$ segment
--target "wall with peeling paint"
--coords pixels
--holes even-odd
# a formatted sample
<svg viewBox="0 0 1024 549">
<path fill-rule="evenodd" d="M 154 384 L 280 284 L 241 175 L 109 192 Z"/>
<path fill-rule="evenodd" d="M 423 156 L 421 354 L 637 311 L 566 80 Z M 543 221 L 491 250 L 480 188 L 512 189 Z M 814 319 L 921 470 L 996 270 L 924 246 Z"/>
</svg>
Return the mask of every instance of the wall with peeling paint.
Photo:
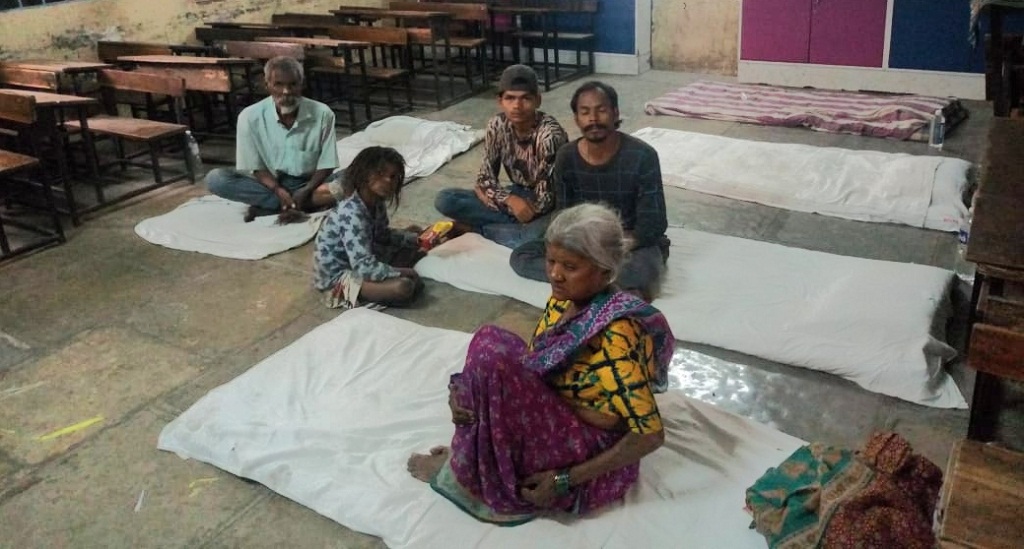
<svg viewBox="0 0 1024 549">
<path fill-rule="evenodd" d="M 653 0 L 652 68 L 663 70 L 677 70 L 693 72 L 708 72 L 735 75 L 737 71 L 739 27 L 741 0 Z"/>
<path fill-rule="evenodd" d="M 78 0 L 63 3 L 0 12 L 0 59 L 35 58 L 74 59 L 96 59 L 95 44 L 97 40 L 122 40 L 173 43 L 194 42 L 193 28 L 205 21 L 234 20 L 256 22 L 269 22 L 271 14 L 278 12 L 326 13 L 341 4 L 383 6 L 386 0 L 248 0 Z"/>
</svg>

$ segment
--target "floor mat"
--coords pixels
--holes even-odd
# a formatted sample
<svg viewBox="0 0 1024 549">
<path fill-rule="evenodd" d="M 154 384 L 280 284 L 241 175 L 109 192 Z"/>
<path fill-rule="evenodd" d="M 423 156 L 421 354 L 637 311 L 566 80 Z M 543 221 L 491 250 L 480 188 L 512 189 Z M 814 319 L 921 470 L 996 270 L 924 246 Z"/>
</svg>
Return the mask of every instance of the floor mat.
<svg viewBox="0 0 1024 549">
<path fill-rule="evenodd" d="M 277 215 L 261 216 L 248 223 L 244 222 L 243 217 L 248 209 L 247 205 L 214 196 L 205 196 L 192 199 L 168 213 L 141 221 L 135 228 L 136 234 L 149 242 L 177 250 L 198 252 L 231 259 L 256 260 L 300 246 L 313 238 L 327 212 L 311 214 L 309 219 L 303 222 L 284 225 L 276 225 Z"/>
<path fill-rule="evenodd" d="M 542 518 L 517 527 L 500 527 L 476 521 L 406 472 L 406 457 L 450 440 L 453 433 L 447 401 L 448 375 L 461 369 L 471 334 L 425 327 L 376 312 L 356 308 L 321 326 L 227 384 L 214 389 L 161 431 L 158 447 L 253 480 L 352 529 L 381 537 L 389 547 L 530 547 L 559 549 L 605 547 L 763 548 L 765 539 L 749 528 L 751 518 L 744 510 L 744 489 L 802 444 L 801 440 L 670 391 L 657 397 L 666 430 L 666 444 L 641 462 L 640 481 L 621 503 L 582 519 Z"/>
<path fill-rule="evenodd" d="M 484 130 L 474 130 L 465 125 L 445 121 L 437 122 L 406 116 L 394 116 L 370 124 L 366 129 L 355 133 L 338 141 L 339 167 L 346 168 L 361 150 L 370 146 L 383 146 L 395 148 L 404 157 L 406 164 L 405 175 L 407 180 L 414 178 L 429 176 L 458 154 L 468 150 L 483 139 Z"/>
<path fill-rule="evenodd" d="M 942 365 L 957 353 L 932 332 L 932 326 L 944 326 L 949 313 L 947 297 L 953 273 L 934 267 L 841 256 L 750 240 L 670 227 L 668 234 L 672 241 L 667 273 L 655 304 L 666 316 L 677 339 L 728 349 L 782 363 L 826 372 L 849 379 L 867 390 L 938 408 L 966 408 L 966 401 Z M 510 249 L 469 233 L 437 247 L 415 266 L 420 275 L 470 291 L 502 295 L 542 308 L 551 292 L 547 284 L 518 277 L 508 264 Z"/>
<path fill-rule="evenodd" d="M 862 221 L 895 223 L 944 231 L 957 232 L 967 211 L 963 198 L 971 163 L 960 159 L 937 156 L 923 156 L 745 140 L 660 128 L 644 128 L 632 134 L 655 148 L 659 155 L 664 184 L 709 194 L 759 203 L 775 207 Z"/>
<path fill-rule="evenodd" d="M 968 115 L 960 101 L 953 98 L 840 91 L 707 81 L 700 81 L 667 93 L 645 104 L 645 113 L 776 126 L 805 127 L 819 131 L 928 142 L 930 122 L 936 110 L 942 109 L 945 117 L 947 134 Z"/>
</svg>

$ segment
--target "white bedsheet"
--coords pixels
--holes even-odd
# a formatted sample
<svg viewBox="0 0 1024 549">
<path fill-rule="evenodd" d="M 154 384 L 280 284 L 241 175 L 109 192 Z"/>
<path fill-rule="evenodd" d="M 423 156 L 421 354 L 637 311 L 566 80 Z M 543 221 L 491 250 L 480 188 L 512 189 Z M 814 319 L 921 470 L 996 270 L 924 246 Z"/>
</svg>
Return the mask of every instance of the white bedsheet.
<svg viewBox="0 0 1024 549">
<path fill-rule="evenodd" d="M 934 407 L 966 409 L 966 403 L 952 378 L 945 371 L 942 364 L 955 356 L 955 350 L 931 334 L 932 321 L 948 314 L 944 302 L 953 273 L 934 267 L 848 257 L 670 227 L 671 252 L 661 294 L 654 303 L 666 316 L 678 339 L 729 349 L 783 363 L 828 372 L 851 380 L 867 390 Z M 415 266 L 420 275 L 470 291 L 502 295 L 542 308 L 551 292 L 547 284 L 518 277 L 508 265 L 510 250 L 472 233 L 440 245 Z"/>
<path fill-rule="evenodd" d="M 306 243 L 314 237 L 326 212 L 312 214 L 306 222 L 283 225 L 276 225 L 277 215 L 261 216 L 249 223 L 242 221 L 249 206 L 214 196 L 202 196 L 190 200 L 168 213 L 141 221 L 135 226 L 135 232 L 142 238 L 152 243 L 178 250 L 199 252 L 232 259 L 255 260 L 286 251 Z"/>
<path fill-rule="evenodd" d="M 213 390 L 163 429 L 157 446 L 251 479 L 350 528 L 382 537 L 388 547 L 548 547 L 556 549 L 607 547 L 763 548 L 765 539 L 749 528 L 750 518 L 743 509 L 745 488 L 803 443 L 796 438 L 671 392 L 657 396 L 667 435 L 665 446 L 642 461 L 640 481 L 623 503 L 584 519 L 564 521 L 542 518 L 518 527 L 504 528 L 478 522 L 405 472 L 407 455 L 450 440 L 453 433 L 447 403 L 447 376 L 462 368 L 470 334 L 425 327 L 365 309 L 354 309 L 323 325 L 225 385 Z"/>
<path fill-rule="evenodd" d="M 658 150 L 664 184 L 709 194 L 758 203 L 781 208 L 870 222 L 888 222 L 945 231 L 957 231 L 967 209 L 962 199 L 970 163 L 959 159 L 936 156 L 921 156 L 803 145 L 752 141 L 659 128 L 643 128 L 633 134 Z"/>
<path fill-rule="evenodd" d="M 367 128 L 338 141 L 339 167 L 346 168 L 361 150 L 374 145 L 392 147 L 402 154 L 406 162 L 406 178 L 425 177 L 433 173 L 455 156 L 471 148 L 483 138 L 483 130 L 473 130 L 468 126 L 446 121 L 430 121 L 407 116 L 394 116 L 370 124 Z"/>
</svg>

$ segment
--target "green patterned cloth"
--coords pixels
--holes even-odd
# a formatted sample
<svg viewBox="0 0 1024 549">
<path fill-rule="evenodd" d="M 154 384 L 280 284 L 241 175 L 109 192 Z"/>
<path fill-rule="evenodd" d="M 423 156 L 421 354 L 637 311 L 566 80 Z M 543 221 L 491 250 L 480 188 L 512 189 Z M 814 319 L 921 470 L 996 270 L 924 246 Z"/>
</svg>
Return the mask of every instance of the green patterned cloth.
<svg viewBox="0 0 1024 549">
<path fill-rule="evenodd" d="M 754 526 L 773 549 L 791 549 L 817 547 L 836 549 L 875 547 L 890 549 L 933 549 L 935 542 L 931 524 L 942 480 L 941 470 L 926 459 L 913 453 L 908 442 L 895 433 L 877 433 L 857 452 L 814 443 L 799 449 L 777 467 L 770 469 L 746 491 L 746 503 L 754 518 Z"/>
</svg>

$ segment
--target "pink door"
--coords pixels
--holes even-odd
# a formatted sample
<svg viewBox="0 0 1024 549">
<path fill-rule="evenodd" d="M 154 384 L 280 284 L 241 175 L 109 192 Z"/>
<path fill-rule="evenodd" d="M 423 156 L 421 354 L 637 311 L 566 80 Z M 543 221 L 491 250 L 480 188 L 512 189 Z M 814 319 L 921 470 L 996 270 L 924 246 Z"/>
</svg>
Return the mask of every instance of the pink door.
<svg viewBox="0 0 1024 549">
<path fill-rule="evenodd" d="M 810 35 L 809 62 L 815 64 L 873 67 L 882 67 L 883 63 L 887 0 L 811 0 L 812 6 Z"/>
<path fill-rule="evenodd" d="M 741 59 L 747 60 L 806 63 L 809 57 L 808 52 L 811 25 L 811 4 L 813 0 L 743 0 L 741 20 Z"/>
</svg>

